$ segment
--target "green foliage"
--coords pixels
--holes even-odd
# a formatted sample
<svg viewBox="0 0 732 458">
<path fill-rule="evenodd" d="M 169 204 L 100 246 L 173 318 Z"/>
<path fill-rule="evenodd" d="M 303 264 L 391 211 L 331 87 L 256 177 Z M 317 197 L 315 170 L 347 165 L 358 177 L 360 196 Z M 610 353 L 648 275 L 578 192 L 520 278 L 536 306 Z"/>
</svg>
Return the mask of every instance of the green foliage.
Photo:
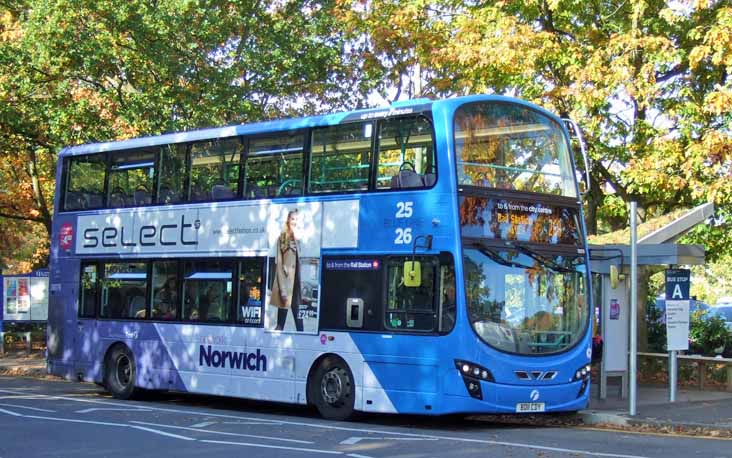
<svg viewBox="0 0 732 458">
<path fill-rule="evenodd" d="M 701 354 L 707 356 L 714 356 L 722 353 L 732 345 L 732 337 L 723 320 L 719 317 L 708 317 L 707 311 L 697 311 L 692 314 L 690 322 L 689 336 L 690 340 L 690 349 L 692 353 Z"/>
<path fill-rule="evenodd" d="M 647 299 L 646 306 L 646 321 L 648 328 L 648 349 L 652 352 L 665 352 L 666 350 L 667 339 L 666 326 L 663 320 L 664 314 L 655 304 L 655 297 Z"/>
<path fill-rule="evenodd" d="M 290 115 L 310 114 L 364 105 L 371 84 L 354 63 L 336 16 L 336 1 L 288 0 L 274 3 L 264 2 L 176 0 L 115 2 L 110 0 L 29 0 L 0 4 L 0 219 L 24 221 L 25 232 L 37 232 L 33 225 L 46 229 L 46 239 L 50 235 L 57 152 L 65 146 L 196 128 L 240 123 Z M 16 258 L 31 245 L 30 257 L 46 257 L 48 243 L 40 244 L 34 239 L 18 244 L 4 222 L 0 227 L 0 237 L 9 242 L 0 246 L 0 257 Z"/>
</svg>

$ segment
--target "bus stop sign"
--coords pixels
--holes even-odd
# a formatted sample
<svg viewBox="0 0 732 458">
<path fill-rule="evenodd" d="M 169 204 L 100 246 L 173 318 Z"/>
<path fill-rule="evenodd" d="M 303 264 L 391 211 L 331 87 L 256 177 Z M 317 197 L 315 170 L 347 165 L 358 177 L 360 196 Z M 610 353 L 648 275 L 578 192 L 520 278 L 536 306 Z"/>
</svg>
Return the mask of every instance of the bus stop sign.
<svg viewBox="0 0 732 458">
<path fill-rule="evenodd" d="M 665 294 L 666 300 L 690 300 L 690 270 L 686 269 L 667 269 L 665 272 Z"/>
<path fill-rule="evenodd" d="M 667 338 L 667 348 L 669 351 L 680 350 L 688 350 L 689 324 L 689 311 L 690 271 L 686 269 L 670 269 L 665 271 L 666 289 L 666 316 Z"/>
</svg>

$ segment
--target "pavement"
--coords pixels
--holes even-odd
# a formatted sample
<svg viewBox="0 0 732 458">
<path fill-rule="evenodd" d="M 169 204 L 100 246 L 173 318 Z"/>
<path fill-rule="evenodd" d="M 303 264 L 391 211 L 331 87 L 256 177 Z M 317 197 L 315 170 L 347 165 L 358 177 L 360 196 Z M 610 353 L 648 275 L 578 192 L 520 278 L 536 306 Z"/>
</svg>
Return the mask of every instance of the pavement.
<svg viewBox="0 0 732 458">
<path fill-rule="evenodd" d="M 676 402 L 669 402 L 669 387 L 639 385 L 636 397 L 636 414 L 631 417 L 629 399 L 621 399 L 619 385 L 609 385 L 607 399 L 603 400 L 599 399 L 599 385 L 593 382 L 589 408 L 577 414 L 585 425 L 610 426 L 628 429 L 637 428 L 662 432 L 669 432 L 699 434 L 715 436 L 732 437 L 732 392 L 691 389 L 677 389 Z"/>
<path fill-rule="evenodd" d="M 600 400 L 598 383 L 593 383 L 589 408 L 571 416 L 563 417 L 535 415 L 531 416 L 478 416 L 487 420 L 509 423 L 520 418 L 519 423 L 532 423 L 549 426 L 574 425 L 667 433 L 679 433 L 719 437 L 732 437 L 732 392 L 691 389 L 678 389 L 676 403 L 669 403 L 669 387 L 648 386 L 642 385 L 638 387 L 636 399 L 636 415 L 629 415 L 629 400 L 621 398 L 619 385 L 608 384 L 608 399 Z M 0 355 L 0 375 L 9 376 L 43 378 L 55 378 L 47 374 L 44 356 L 41 352 L 28 355 L 21 353 Z"/>
</svg>

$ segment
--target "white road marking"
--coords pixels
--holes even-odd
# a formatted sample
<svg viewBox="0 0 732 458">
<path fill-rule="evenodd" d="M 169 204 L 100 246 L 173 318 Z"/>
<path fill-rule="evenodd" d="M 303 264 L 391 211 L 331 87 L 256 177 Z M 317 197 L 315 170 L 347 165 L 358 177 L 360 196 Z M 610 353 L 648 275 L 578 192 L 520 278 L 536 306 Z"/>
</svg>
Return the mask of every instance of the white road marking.
<svg viewBox="0 0 732 458">
<path fill-rule="evenodd" d="M 368 456 L 352 453 L 350 453 L 346 455 L 346 456 L 354 458 L 373 458 Z"/>
<path fill-rule="evenodd" d="M 275 425 L 282 424 L 278 422 L 262 421 L 238 421 L 236 422 L 222 422 L 222 424 L 235 425 Z"/>
<path fill-rule="evenodd" d="M 131 406 L 133 408 L 90 408 L 76 411 L 76 413 L 89 413 L 95 411 L 114 411 L 137 412 L 150 412 L 150 409 L 142 408 Z"/>
<path fill-rule="evenodd" d="M 191 428 L 202 428 L 215 424 L 219 423 L 217 422 L 201 422 L 203 423 L 199 423 L 192 425 L 191 424 Z"/>
<path fill-rule="evenodd" d="M 130 425 L 131 428 L 146 431 L 165 436 L 173 438 L 185 440 L 190 441 L 196 441 L 196 439 L 194 438 L 178 435 L 166 432 L 140 426 Z"/>
<path fill-rule="evenodd" d="M 302 422 L 282 420 L 269 420 L 261 418 L 203 412 L 180 409 L 153 407 L 149 408 L 154 411 L 192 415 L 204 415 L 208 417 L 233 419 L 247 421 L 262 421 L 268 424 L 277 424 L 344 431 L 371 434 L 379 434 L 404 437 L 431 438 L 456 442 L 476 443 L 501 446 L 579 454 L 579 455 L 596 456 L 612 458 L 649 458 L 641 455 L 630 455 L 587 451 L 583 450 L 552 447 L 531 444 L 466 438 L 454 436 L 448 436 L 425 434 L 404 433 L 374 429 L 368 429 L 337 426 L 314 422 Z M 61 396 L 42 395 L 49 399 L 56 399 L 98 404 L 102 405 L 129 406 L 129 404 Z M 13 392 L 0 389 L 0 393 L 5 392 Z"/>
<path fill-rule="evenodd" d="M 23 406 L 11 404 L 0 403 L 0 406 L 11 407 L 25 409 L 43 412 L 46 412 L 53 413 L 57 411 L 47 409 L 37 408 L 27 406 Z"/>
<path fill-rule="evenodd" d="M 277 449 L 306 452 L 324 454 L 339 455 L 343 455 L 345 452 L 314 449 L 291 447 L 271 445 L 257 444 L 253 443 L 235 442 L 224 441 L 204 440 L 200 440 L 200 442 L 209 443 L 219 444 L 236 445 L 242 446 L 264 448 Z"/>
<path fill-rule="evenodd" d="M 167 428 L 175 429 L 188 430 L 212 434 L 215 434 L 231 436 L 257 438 L 271 440 L 288 442 L 306 444 L 313 444 L 316 442 L 275 437 L 258 435 L 253 435 L 238 433 L 234 433 L 211 430 L 198 429 L 193 427 L 174 426 L 138 421 L 130 421 L 130 423 Z"/>
<path fill-rule="evenodd" d="M 196 439 L 178 435 L 145 427 L 121 423 L 103 422 L 99 421 L 83 420 L 63 418 L 21 414 L 3 409 L 0 409 L 0 413 L 5 413 L 14 416 L 26 418 L 64 422 L 88 424 L 136 429 L 178 439 L 195 441 Z"/>
<path fill-rule="evenodd" d="M 384 440 L 407 441 L 422 441 L 426 440 L 430 441 L 439 440 L 436 438 L 410 437 L 351 437 L 340 442 L 341 445 L 353 445 L 363 440 Z"/>
</svg>

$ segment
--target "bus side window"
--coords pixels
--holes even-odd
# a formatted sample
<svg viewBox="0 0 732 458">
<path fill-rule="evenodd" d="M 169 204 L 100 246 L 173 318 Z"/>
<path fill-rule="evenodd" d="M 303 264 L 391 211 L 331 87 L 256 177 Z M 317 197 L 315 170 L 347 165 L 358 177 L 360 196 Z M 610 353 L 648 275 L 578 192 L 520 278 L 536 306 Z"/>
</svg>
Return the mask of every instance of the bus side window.
<svg viewBox="0 0 732 458">
<path fill-rule="evenodd" d="M 110 262 L 104 264 L 104 277 L 102 281 L 102 295 L 101 316 L 107 318 L 146 319 L 147 264 L 143 262 Z"/>
<path fill-rule="evenodd" d="M 436 167 L 432 131 L 432 126 L 426 117 L 389 118 L 380 124 L 378 143 L 378 162 L 376 184 L 377 189 L 396 189 L 430 187 L 436 182 Z"/>
<path fill-rule="evenodd" d="M 81 284 L 81 291 L 79 307 L 79 317 L 94 317 L 96 313 L 96 307 L 98 292 L 98 267 L 95 261 L 94 263 L 82 263 Z"/>
<path fill-rule="evenodd" d="M 449 333 L 454 327 L 456 321 L 457 305 L 456 288 L 454 266 L 453 264 L 440 266 L 440 314 L 439 331 L 442 333 Z"/>
<path fill-rule="evenodd" d="M 172 144 L 163 147 L 160 154 L 159 169 L 158 190 L 156 200 L 158 204 L 171 204 L 180 203 L 186 200 L 186 191 L 185 186 L 187 171 L 187 146 L 179 144 Z"/>
<path fill-rule="evenodd" d="M 107 207 L 112 208 L 146 205 L 152 203 L 152 196 L 156 149 L 150 148 L 148 149 L 132 150 L 112 155 L 109 170 L 109 191 Z"/>
<path fill-rule="evenodd" d="M 385 325 L 387 329 L 410 331 L 432 331 L 436 329 L 435 279 L 437 268 L 436 258 L 428 257 L 417 257 L 421 265 L 421 280 L 418 286 L 411 287 L 406 285 L 404 279 L 404 263 L 411 260 L 411 257 L 392 257 L 387 264 L 387 305 L 385 316 Z"/>
<path fill-rule="evenodd" d="M 282 196 L 303 195 L 303 177 L 304 135 L 300 133 L 282 133 L 274 136 L 258 137 L 250 139 L 248 152 L 245 163 L 244 176 L 244 197 L 248 199 L 267 198 Z"/>
<path fill-rule="evenodd" d="M 236 321 L 246 326 L 262 327 L 264 324 L 264 307 L 262 299 L 262 295 L 264 274 L 264 258 L 243 259 L 239 264 L 239 287 L 238 289 L 239 297 L 236 303 Z"/>
<path fill-rule="evenodd" d="M 190 201 L 226 200 L 235 198 L 238 194 L 238 187 L 241 145 L 238 139 L 228 139 L 230 140 L 212 141 L 193 143 L 190 148 L 191 152 L 190 191 Z"/>
<path fill-rule="evenodd" d="M 309 192 L 314 193 L 356 191 L 368 189 L 368 184 L 371 160 L 371 142 L 373 130 L 373 123 L 353 123 L 314 129 L 312 135 L 311 158 L 309 188 Z"/>
<path fill-rule="evenodd" d="M 74 157 L 67 160 L 66 165 L 66 191 L 64 197 L 64 210 L 80 210 L 101 208 L 103 205 L 104 187 L 106 168 L 106 156 L 102 154 Z"/>
</svg>

